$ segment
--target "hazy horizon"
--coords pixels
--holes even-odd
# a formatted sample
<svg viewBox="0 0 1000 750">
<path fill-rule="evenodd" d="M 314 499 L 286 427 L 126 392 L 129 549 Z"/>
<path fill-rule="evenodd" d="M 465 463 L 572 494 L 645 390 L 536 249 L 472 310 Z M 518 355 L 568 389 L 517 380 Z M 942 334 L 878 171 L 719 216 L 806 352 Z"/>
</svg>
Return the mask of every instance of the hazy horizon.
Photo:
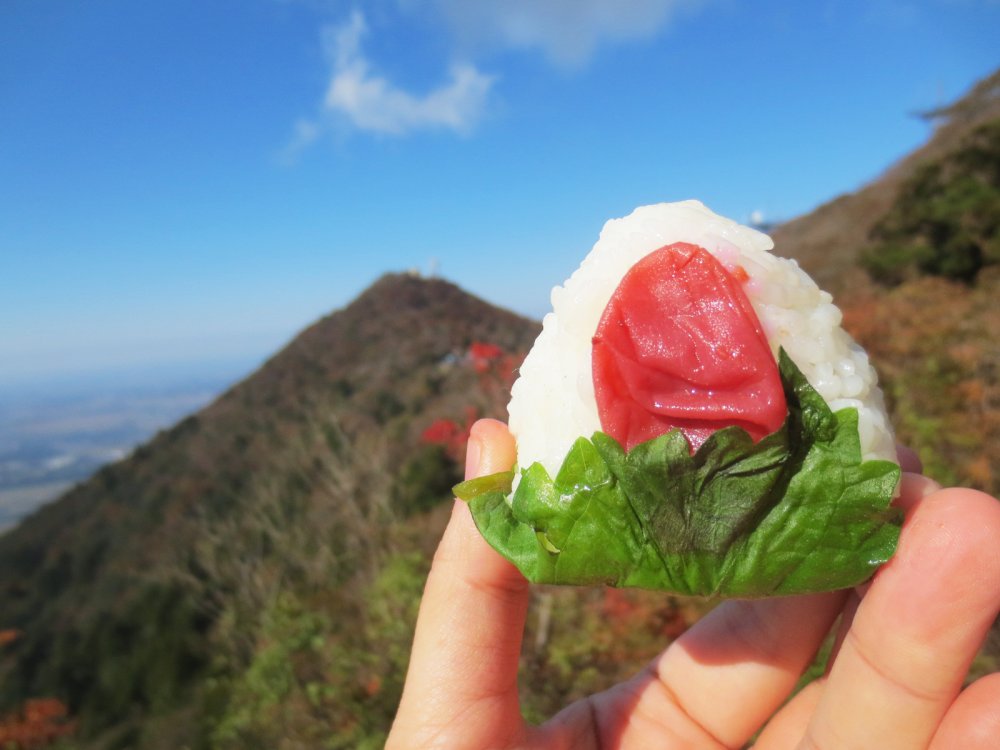
<svg viewBox="0 0 1000 750">
<path fill-rule="evenodd" d="M 157 431 L 171 427 L 181 419 L 207 405 L 229 387 L 250 374 L 260 362 L 234 360 L 227 363 L 196 363 L 164 368 L 138 367 L 90 372 L 87 377 L 64 375 L 46 380 L 0 385 L 0 532 L 7 529 L 41 505 L 56 498 L 79 481 L 85 480 L 100 467 L 127 457 L 136 446 L 149 440 Z"/>
</svg>

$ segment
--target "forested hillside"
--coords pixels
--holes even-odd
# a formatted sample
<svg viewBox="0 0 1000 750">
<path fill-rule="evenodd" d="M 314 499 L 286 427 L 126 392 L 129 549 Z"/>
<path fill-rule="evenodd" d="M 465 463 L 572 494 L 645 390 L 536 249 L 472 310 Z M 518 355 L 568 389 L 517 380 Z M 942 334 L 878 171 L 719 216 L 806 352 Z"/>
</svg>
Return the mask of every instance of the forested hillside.
<svg viewBox="0 0 1000 750">
<path fill-rule="evenodd" d="M 539 325 L 489 305 L 440 280 L 390 274 L 349 305 L 312 325 L 254 374 L 209 406 L 102 471 L 0 538 L 0 745 L 77 748 L 380 748 L 398 701 L 424 575 L 449 509 L 449 489 L 458 476 L 466 428 L 476 416 L 502 416 L 511 380 Z M 955 105 L 929 115 L 938 124 L 932 140 L 869 185 L 776 229 L 777 251 L 795 258 L 837 295 L 848 328 L 869 350 L 881 376 L 899 438 L 921 451 L 930 475 L 1000 493 L 1000 255 L 1000 74 L 995 74 Z M 636 591 L 536 587 L 522 657 L 523 697 L 528 718 L 545 718 L 567 702 L 629 674 L 699 617 L 710 603 Z M 978 672 L 997 668 L 1000 642 L 995 634 L 974 668 Z"/>
<path fill-rule="evenodd" d="M 15 712 L 30 698 L 60 700 L 76 720 L 79 741 L 105 747 L 178 747 L 184 744 L 242 747 L 267 714 L 257 702 L 277 701 L 288 711 L 338 706 L 326 723 L 345 724 L 345 747 L 368 729 L 350 727 L 369 692 L 374 707 L 364 708 L 372 727 L 383 726 L 395 703 L 394 687 L 372 686 L 388 671 L 379 659 L 402 659 L 409 616 L 436 530 L 419 514 L 446 498 L 459 473 L 448 451 L 474 416 L 499 413 L 516 363 L 537 332 L 537 324 L 481 302 L 446 282 L 401 275 L 384 277 L 348 307 L 311 326 L 253 375 L 208 407 L 136 450 L 132 457 L 104 469 L 0 539 L 0 629 L 8 634 L 0 656 L 0 688 L 6 712 Z M 307 658 L 301 706 L 273 684 L 270 669 L 295 669 L 298 650 L 304 658 L 322 635 L 338 655 L 325 662 Z M 369 612 L 373 589 L 394 592 Z"/>
</svg>

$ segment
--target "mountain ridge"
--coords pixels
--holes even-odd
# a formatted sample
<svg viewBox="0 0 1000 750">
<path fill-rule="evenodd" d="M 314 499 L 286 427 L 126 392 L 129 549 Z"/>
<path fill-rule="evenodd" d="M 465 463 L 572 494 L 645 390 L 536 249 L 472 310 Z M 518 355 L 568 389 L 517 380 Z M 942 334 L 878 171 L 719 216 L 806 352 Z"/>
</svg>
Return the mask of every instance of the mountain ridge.
<svg viewBox="0 0 1000 750">
<path fill-rule="evenodd" d="M 83 732 L 97 732 L 116 713 L 153 710 L 181 701 L 211 659 L 203 642 L 218 615 L 210 601 L 217 594 L 197 578 L 208 576 L 198 548 L 214 544 L 212 534 L 231 534 L 228 544 L 241 544 L 239 525 L 274 495 L 295 507 L 274 511 L 307 517 L 327 498 L 317 497 L 318 455 L 343 474 L 390 474 L 388 466 L 406 467 L 411 454 L 422 451 L 419 435 L 438 415 L 461 416 L 464 408 L 474 406 L 482 413 L 495 413 L 497 406 L 477 394 L 478 375 L 469 368 L 441 364 L 460 357 L 475 341 L 487 341 L 509 351 L 527 349 L 539 325 L 473 297 L 447 281 L 387 273 L 348 305 L 313 323 L 243 381 L 232 386 L 214 402 L 137 448 L 127 459 L 105 467 L 0 538 L 0 597 L 5 627 L 22 633 L 14 653 L 0 652 L 1 695 L 9 706 L 29 696 L 57 695 L 84 718 Z M 155 645 L 149 640 L 173 633 L 175 643 Z M 343 445 L 365 446 L 365 457 L 343 449 Z M 377 455 L 377 465 L 361 465 Z"/>
<path fill-rule="evenodd" d="M 0 677 L 0 715 L 35 697 L 56 697 L 78 718 L 80 748 L 274 748 L 292 736 L 300 747 L 377 745 L 391 719 L 402 683 L 413 619 L 429 554 L 447 514 L 448 487 L 458 474 L 456 447 L 474 416 L 500 416 L 516 363 L 538 333 L 540 324 L 484 302 L 443 280 L 387 273 L 347 305 L 310 325 L 250 375 L 215 400 L 34 514 L 0 539 Z M 843 291 L 845 323 L 878 364 L 901 437 L 930 455 L 932 475 L 995 491 L 989 453 L 971 453 L 969 445 L 1000 444 L 1000 387 L 1000 352 L 975 347 L 1000 337 L 993 304 L 1000 274 L 988 274 L 973 287 L 934 277 L 909 280 L 894 289 L 877 288 L 856 265 L 858 252 L 917 164 L 949 152 L 972 127 L 996 117 L 1000 71 L 938 116 L 946 118 L 929 142 L 867 186 L 774 230 L 777 251 L 797 257 L 822 285 Z M 563 630 L 529 622 L 525 696 L 528 713 L 543 716 L 607 679 L 625 674 L 697 616 L 672 600 L 619 592 L 559 590 L 538 595 L 558 599 L 550 614 Z M 622 624 L 614 645 L 586 635 Z M 967 424 L 999 439 L 969 439 Z"/>
<path fill-rule="evenodd" d="M 881 174 L 854 192 L 841 194 L 804 215 L 778 225 L 770 233 L 775 243 L 775 252 L 785 257 L 795 258 L 820 286 L 840 297 L 868 287 L 868 278 L 856 265 L 858 254 L 867 244 L 876 222 L 887 213 L 898 196 L 901 187 L 923 163 L 941 158 L 958 147 L 964 137 L 978 126 L 1000 117 L 1000 69 L 975 84 L 965 95 L 949 105 L 917 115 L 935 124 L 935 130 L 926 142 L 885 169 Z"/>
</svg>

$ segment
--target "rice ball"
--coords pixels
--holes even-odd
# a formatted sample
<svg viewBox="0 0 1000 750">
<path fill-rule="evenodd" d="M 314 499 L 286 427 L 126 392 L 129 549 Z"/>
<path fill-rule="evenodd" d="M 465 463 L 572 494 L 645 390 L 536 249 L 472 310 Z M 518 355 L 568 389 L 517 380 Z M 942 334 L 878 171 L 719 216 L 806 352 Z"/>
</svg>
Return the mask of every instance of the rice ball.
<svg viewBox="0 0 1000 750">
<path fill-rule="evenodd" d="M 551 292 L 552 311 L 545 316 L 542 331 L 522 365 L 508 408 L 510 429 L 517 442 L 518 466 L 525 468 L 537 461 L 554 477 L 575 440 L 601 430 L 592 371 L 592 341 L 602 315 L 623 277 L 637 262 L 666 245 L 682 242 L 702 247 L 726 267 L 742 267 L 749 278 L 741 285 L 755 312 L 775 358 L 782 347 L 834 412 L 847 406 L 858 409 L 862 458 L 897 461 L 894 439 L 875 372 L 862 348 L 841 328 L 842 313 L 795 261 L 772 255 L 773 241 L 766 235 L 713 213 L 697 200 L 639 207 L 627 217 L 607 222 L 595 246 L 568 280 Z"/>
</svg>

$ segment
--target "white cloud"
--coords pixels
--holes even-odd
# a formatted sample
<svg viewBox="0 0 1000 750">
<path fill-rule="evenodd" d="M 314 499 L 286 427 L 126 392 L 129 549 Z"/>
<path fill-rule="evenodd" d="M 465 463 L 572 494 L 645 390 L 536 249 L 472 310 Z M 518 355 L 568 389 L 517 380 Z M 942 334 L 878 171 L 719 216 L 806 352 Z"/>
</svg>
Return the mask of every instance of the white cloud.
<svg viewBox="0 0 1000 750">
<path fill-rule="evenodd" d="M 322 106 L 325 114 L 342 116 L 358 129 L 392 135 L 401 135 L 415 130 L 441 128 L 463 133 L 469 132 L 482 117 L 494 77 L 480 73 L 472 64 L 458 63 L 451 66 L 447 83 L 421 95 L 407 92 L 372 71 L 372 66 L 364 54 L 361 43 L 368 29 L 361 12 L 355 11 L 344 25 L 327 29 L 325 35 L 332 67 L 331 78 Z"/>
<path fill-rule="evenodd" d="M 664 29 L 679 11 L 700 5 L 707 0 L 628 0 L 621 2 L 597 0 L 394 0 L 396 9 L 432 14 L 452 33 L 457 47 L 468 59 L 492 52 L 508 50 L 535 50 L 560 67 L 577 68 L 587 64 L 599 47 L 654 37 Z M 325 132 L 345 123 L 358 130 L 396 136 L 430 128 L 466 134 L 472 131 L 482 118 L 497 78 L 482 72 L 470 62 L 452 63 L 444 82 L 426 93 L 409 92 L 378 73 L 362 44 L 369 31 L 363 14 L 355 10 L 344 23 L 324 29 L 323 35 L 331 70 L 329 83 L 317 116 L 298 120 L 286 146 L 278 155 L 278 162 L 291 163 Z"/>
<path fill-rule="evenodd" d="M 651 38 L 660 32 L 678 11 L 700 4 L 700 0 L 628 0 L 624 2 L 610 2 L 606 0 L 506 0 L 500 3 L 489 0 L 402 0 L 411 7 L 430 4 L 441 14 L 453 32 L 468 49 L 494 48 L 535 49 L 541 51 L 553 62 L 563 67 L 579 67 L 587 62 L 600 45 L 630 40 Z"/>
</svg>

